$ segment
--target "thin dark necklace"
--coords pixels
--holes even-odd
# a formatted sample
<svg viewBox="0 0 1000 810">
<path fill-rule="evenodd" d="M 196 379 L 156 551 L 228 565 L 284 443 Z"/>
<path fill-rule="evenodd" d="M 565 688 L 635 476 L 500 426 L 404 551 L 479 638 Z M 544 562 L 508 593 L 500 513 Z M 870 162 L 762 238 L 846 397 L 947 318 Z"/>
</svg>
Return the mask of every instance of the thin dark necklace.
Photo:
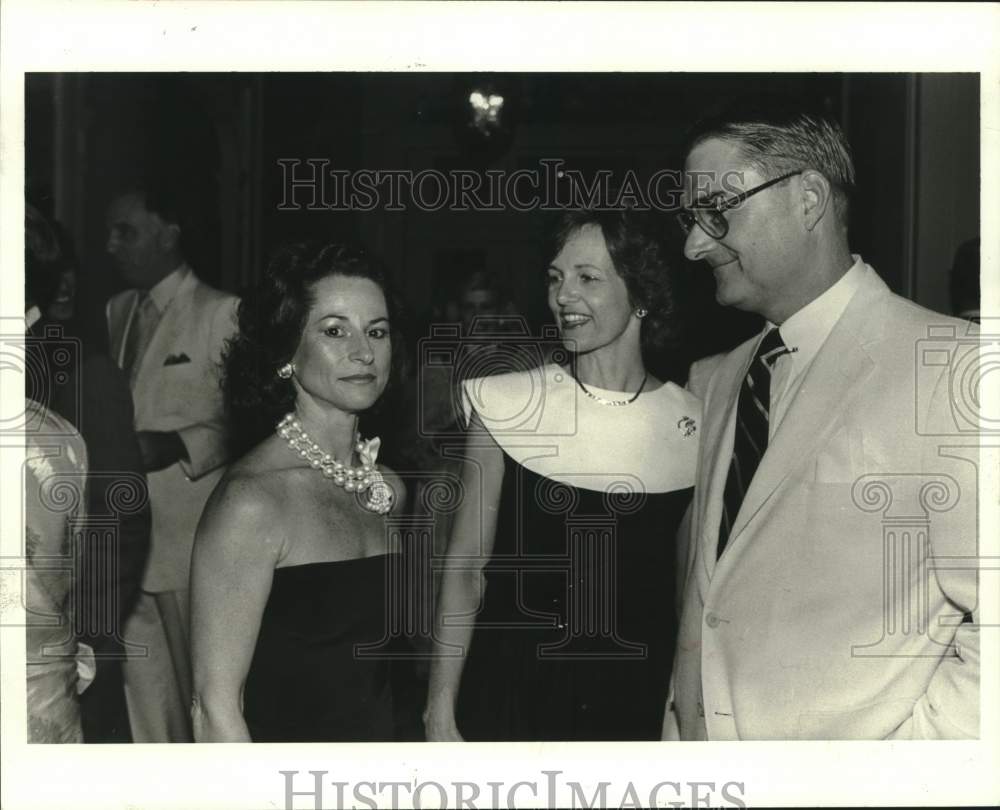
<svg viewBox="0 0 1000 810">
<path fill-rule="evenodd" d="M 589 391 L 576 374 L 575 363 L 571 368 L 571 374 L 584 394 L 595 401 L 603 405 L 615 407 L 625 406 L 634 402 L 642 392 L 648 379 L 648 372 L 644 371 L 644 377 L 638 389 L 631 398 L 623 400 L 610 400 L 599 396 Z"/>
</svg>

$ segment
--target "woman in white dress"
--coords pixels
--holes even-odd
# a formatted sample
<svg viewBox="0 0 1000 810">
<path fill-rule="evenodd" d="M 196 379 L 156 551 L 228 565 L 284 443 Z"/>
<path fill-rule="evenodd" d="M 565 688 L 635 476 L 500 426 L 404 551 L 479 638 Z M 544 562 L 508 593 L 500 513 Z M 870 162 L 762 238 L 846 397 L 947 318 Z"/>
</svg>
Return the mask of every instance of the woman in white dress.
<svg viewBox="0 0 1000 810">
<path fill-rule="evenodd" d="M 696 464 L 700 402 L 686 391 L 649 373 L 644 358 L 670 338 L 676 324 L 668 272 L 658 245 L 635 213 L 583 211 L 564 215 L 556 232 L 547 270 L 549 306 L 564 344 L 546 364 L 523 371 L 467 381 L 463 387 L 469 427 L 463 479 L 466 498 L 455 519 L 439 601 L 425 727 L 430 740 L 571 740 L 658 739 L 671 670 L 676 629 L 677 530 L 690 500 Z"/>
</svg>

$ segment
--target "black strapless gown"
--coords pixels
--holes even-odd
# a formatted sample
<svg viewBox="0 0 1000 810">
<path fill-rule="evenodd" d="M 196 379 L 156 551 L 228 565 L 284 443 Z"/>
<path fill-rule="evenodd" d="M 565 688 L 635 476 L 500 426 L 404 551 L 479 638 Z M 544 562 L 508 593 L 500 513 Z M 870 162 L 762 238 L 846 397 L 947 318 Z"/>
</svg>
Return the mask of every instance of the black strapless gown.
<svg viewBox="0 0 1000 810">
<path fill-rule="evenodd" d="M 504 453 L 505 468 L 494 550 L 484 570 L 487 586 L 464 667 L 457 707 L 457 725 L 466 740 L 517 741 L 574 740 L 659 740 L 678 627 L 675 606 L 676 556 L 675 533 L 692 496 L 692 487 L 664 493 L 612 494 L 566 485 L 528 470 Z"/>
<path fill-rule="evenodd" d="M 392 741 L 393 737 L 393 706 L 387 658 L 378 654 L 387 635 L 387 582 L 394 581 L 389 566 L 399 566 L 399 555 L 393 554 L 339 561 L 305 564 L 276 569 L 244 691 L 244 716 L 254 742 Z"/>
</svg>

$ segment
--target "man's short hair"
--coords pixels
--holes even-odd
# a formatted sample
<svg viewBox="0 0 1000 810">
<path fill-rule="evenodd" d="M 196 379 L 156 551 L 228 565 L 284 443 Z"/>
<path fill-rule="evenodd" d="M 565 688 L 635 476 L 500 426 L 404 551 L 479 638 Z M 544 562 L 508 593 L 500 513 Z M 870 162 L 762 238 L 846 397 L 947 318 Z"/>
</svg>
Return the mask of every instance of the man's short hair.
<svg viewBox="0 0 1000 810">
<path fill-rule="evenodd" d="M 728 103 L 722 110 L 703 118 L 687 134 L 684 155 L 708 139 L 717 139 L 733 142 L 749 165 L 768 179 L 799 169 L 814 169 L 823 174 L 832 185 L 835 212 L 839 222 L 846 227 L 849 210 L 849 198 L 855 184 L 855 173 L 851 148 L 839 124 L 826 114 L 809 110 L 807 105 L 786 98 L 757 96 Z"/>
<path fill-rule="evenodd" d="M 136 190 L 142 197 L 147 211 L 157 215 L 167 224 L 175 225 L 181 228 L 186 206 L 182 200 L 182 194 L 168 182 L 160 180 L 147 180 Z"/>
<path fill-rule="evenodd" d="M 176 225 L 183 230 L 186 211 L 189 206 L 189 201 L 179 183 L 155 173 L 133 178 L 133 182 L 125 183 L 121 194 L 134 194 L 141 198 L 148 212 L 155 214 L 168 225 Z"/>
<path fill-rule="evenodd" d="M 193 229 L 193 197 L 177 182 L 154 173 L 150 175 L 140 176 L 122 186 L 116 197 L 132 193 L 141 199 L 145 208 L 149 213 L 157 215 L 165 224 L 177 226 L 179 230 L 178 248 L 182 254 L 186 254 Z"/>
</svg>

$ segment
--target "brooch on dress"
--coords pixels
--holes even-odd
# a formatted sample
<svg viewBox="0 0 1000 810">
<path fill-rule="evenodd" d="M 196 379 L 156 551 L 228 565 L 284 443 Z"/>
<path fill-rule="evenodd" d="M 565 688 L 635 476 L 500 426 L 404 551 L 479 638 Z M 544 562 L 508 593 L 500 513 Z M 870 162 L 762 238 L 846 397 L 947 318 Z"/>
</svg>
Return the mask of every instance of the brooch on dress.
<svg viewBox="0 0 1000 810">
<path fill-rule="evenodd" d="M 688 416 L 683 416 L 677 423 L 678 428 L 684 437 L 689 437 L 697 432 L 697 425 L 694 419 Z"/>
</svg>

